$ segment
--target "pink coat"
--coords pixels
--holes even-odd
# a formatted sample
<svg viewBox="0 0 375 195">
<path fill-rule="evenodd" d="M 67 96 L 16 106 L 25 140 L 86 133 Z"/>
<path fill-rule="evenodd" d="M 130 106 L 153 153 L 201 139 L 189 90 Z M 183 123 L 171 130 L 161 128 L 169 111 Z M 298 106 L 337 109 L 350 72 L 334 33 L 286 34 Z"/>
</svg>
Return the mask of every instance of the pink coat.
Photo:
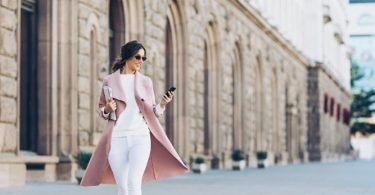
<svg viewBox="0 0 375 195">
<path fill-rule="evenodd" d="M 149 77 L 145 76 L 138 72 L 135 75 L 135 96 L 137 104 L 145 119 L 151 133 L 151 151 L 147 166 L 143 176 L 143 182 L 145 182 L 162 179 L 179 175 L 186 173 L 188 169 L 181 159 L 169 140 L 158 119 L 154 111 L 156 104 L 152 81 Z M 91 158 L 80 185 L 85 186 L 89 186 L 98 185 L 102 183 L 107 183 L 114 184 L 116 183 L 111 169 L 108 162 L 108 155 L 110 148 L 112 130 L 116 122 L 117 121 L 108 120 L 106 127 Z M 108 86 L 112 88 L 113 98 L 117 104 L 116 115 L 117 119 L 126 106 L 126 101 L 124 92 L 121 86 L 120 71 L 118 70 L 104 78 L 103 86 Z M 106 101 L 102 90 L 99 101 L 99 108 L 105 105 Z"/>
</svg>

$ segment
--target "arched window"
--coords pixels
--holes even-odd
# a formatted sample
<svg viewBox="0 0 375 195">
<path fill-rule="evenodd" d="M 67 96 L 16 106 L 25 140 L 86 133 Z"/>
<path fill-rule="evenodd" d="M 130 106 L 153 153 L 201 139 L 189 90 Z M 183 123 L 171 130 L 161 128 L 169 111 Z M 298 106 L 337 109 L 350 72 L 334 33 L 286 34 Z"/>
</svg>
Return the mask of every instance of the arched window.
<svg viewBox="0 0 375 195">
<path fill-rule="evenodd" d="M 292 105 L 290 102 L 290 90 L 289 83 L 288 81 L 285 85 L 285 95 L 284 102 L 285 120 L 285 143 L 284 141 L 285 145 L 284 151 L 290 154 L 292 150 Z"/>
<path fill-rule="evenodd" d="M 255 105 L 254 105 L 256 117 L 255 115 L 256 120 L 255 123 L 256 138 L 255 140 L 256 150 L 263 150 L 263 129 L 264 114 L 263 116 L 264 110 L 264 93 L 263 74 L 261 57 L 259 54 L 256 58 L 255 73 L 255 80 L 254 78 L 255 84 Z"/>
<path fill-rule="evenodd" d="M 170 1 L 170 4 L 167 13 L 165 40 L 165 90 L 166 90 L 173 85 L 177 87 L 178 96 L 176 96 L 176 104 L 171 104 L 166 107 L 165 121 L 167 135 L 176 148 L 181 153 L 185 153 L 182 151 L 184 142 L 183 143 L 184 136 L 187 136 L 187 131 L 183 131 L 184 125 L 183 113 L 185 112 L 183 104 L 185 101 L 185 89 L 186 84 L 184 80 L 185 76 L 185 46 L 186 46 L 185 42 L 183 14 L 180 10 L 180 6 L 177 0 Z"/>
<path fill-rule="evenodd" d="M 273 133 L 272 134 L 271 139 L 272 139 L 271 144 L 272 145 L 271 147 L 274 152 L 281 152 L 277 150 L 280 149 L 279 144 L 279 119 L 278 121 L 279 115 L 279 101 L 278 94 L 277 75 L 277 71 L 275 67 L 272 72 L 271 87 L 272 109 L 272 129 L 269 131 Z"/>
<path fill-rule="evenodd" d="M 118 0 L 112 0 L 110 1 L 109 10 L 109 71 L 107 72 L 111 72 L 111 66 L 117 56 L 121 55 L 120 54 L 121 45 L 125 42 L 125 18 L 123 10 L 124 9 L 122 1 Z"/>
<path fill-rule="evenodd" d="M 358 19 L 357 24 L 361 26 L 373 25 L 374 24 L 374 20 L 373 16 L 370 16 L 372 15 L 365 13 L 367 14 L 362 14 Z"/>
<path fill-rule="evenodd" d="M 166 32 L 166 40 L 165 44 L 166 44 L 166 74 L 166 89 L 168 89 L 169 88 L 171 83 L 175 83 L 175 77 L 174 79 L 175 73 L 175 59 L 176 61 L 175 50 L 177 48 L 174 48 L 175 40 L 173 39 L 171 23 L 169 19 L 167 19 Z M 173 144 L 175 142 L 174 127 L 174 120 L 173 115 L 174 117 L 174 111 L 173 104 L 169 105 L 168 106 L 166 112 L 166 131 L 167 135 Z"/>
<path fill-rule="evenodd" d="M 204 43 L 204 59 L 203 57 L 204 65 L 204 122 L 204 152 L 208 155 L 215 154 L 218 150 L 220 144 L 218 140 L 219 133 L 217 130 L 217 120 L 219 108 L 217 99 L 218 87 L 218 83 L 220 83 L 218 77 L 217 54 L 216 26 L 214 22 L 209 22 L 206 31 L 206 36 Z"/>
<path fill-rule="evenodd" d="M 243 149 L 244 145 L 244 140 L 243 139 L 244 135 L 242 125 L 243 120 L 242 107 L 242 91 L 243 93 L 242 85 L 243 81 L 242 74 L 243 73 L 242 68 L 242 63 L 241 50 L 239 42 L 236 42 L 235 45 L 234 54 L 233 65 L 233 84 L 232 82 L 233 90 L 233 144 L 233 149 Z"/>
</svg>

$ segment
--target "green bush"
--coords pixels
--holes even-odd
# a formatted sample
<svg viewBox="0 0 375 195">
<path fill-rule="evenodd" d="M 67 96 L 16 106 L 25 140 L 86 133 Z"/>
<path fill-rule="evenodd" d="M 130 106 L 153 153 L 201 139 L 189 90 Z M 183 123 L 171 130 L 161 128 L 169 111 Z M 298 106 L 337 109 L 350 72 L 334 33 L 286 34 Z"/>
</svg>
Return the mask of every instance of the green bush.
<svg viewBox="0 0 375 195">
<path fill-rule="evenodd" d="M 201 164 L 205 163 L 205 159 L 203 157 L 199 156 L 200 157 L 196 157 L 194 162 L 197 164 Z"/>
<path fill-rule="evenodd" d="M 93 154 L 89 152 L 85 152 L 81 151 L 79 152 L 78 153 L 76 157 L 75 155 L 75 159 L 79 167 L 83 168 L 81 169 L 86 169 L 90 160 L 90 159 L 92 155 Z"/>
<path fill-rule="evenodd" d="M 233 161 L 239 161 L 244 160 L 246 159 L 246 155 L 245 154 L 242 150 L 238 149 L 234 150 L 233 151 L 231 157 Z"/>
<path fill-rule="evenodd" d="M 258 160 L 263 160 L 267 159 L 267 152 L 265 151 L 258 151 L 256 154 Z"/>
</svg>

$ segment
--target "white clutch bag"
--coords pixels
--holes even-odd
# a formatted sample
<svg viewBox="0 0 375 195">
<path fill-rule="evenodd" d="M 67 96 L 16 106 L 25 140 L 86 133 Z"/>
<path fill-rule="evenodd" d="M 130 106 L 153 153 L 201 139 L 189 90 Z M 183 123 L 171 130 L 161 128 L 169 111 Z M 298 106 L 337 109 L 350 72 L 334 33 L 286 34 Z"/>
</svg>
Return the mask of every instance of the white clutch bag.
<svg viewBox="0 0 375 195">
<path fill-rule="evenodd" d="M 110 87 L 106 86 L 104 86 L 103 89 L 103 91 L 106 101 L 107 102 L 111 100 L 112 100 L 112 89 Z M 116 117 L 115 112 L 110 112 L 109 115 L 109 119 L 114 120 L 116 120 Z"/>
</svg>

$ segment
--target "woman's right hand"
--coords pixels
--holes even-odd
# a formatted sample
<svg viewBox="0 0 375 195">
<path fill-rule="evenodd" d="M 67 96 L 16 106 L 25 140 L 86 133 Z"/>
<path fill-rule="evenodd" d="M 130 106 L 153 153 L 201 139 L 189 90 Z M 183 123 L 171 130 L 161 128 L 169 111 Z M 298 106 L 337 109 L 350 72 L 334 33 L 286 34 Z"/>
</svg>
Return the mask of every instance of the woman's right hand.
<svg viewBox="0 0 375 195">
<path fill-rule="evenodd" d="M 116 109 L 116 104 L 114 100 L 113 99 L 108 102 L 107 103 L 105 106 L 104 111 L 106 113 L 114 112 Z"/>
</svg>

